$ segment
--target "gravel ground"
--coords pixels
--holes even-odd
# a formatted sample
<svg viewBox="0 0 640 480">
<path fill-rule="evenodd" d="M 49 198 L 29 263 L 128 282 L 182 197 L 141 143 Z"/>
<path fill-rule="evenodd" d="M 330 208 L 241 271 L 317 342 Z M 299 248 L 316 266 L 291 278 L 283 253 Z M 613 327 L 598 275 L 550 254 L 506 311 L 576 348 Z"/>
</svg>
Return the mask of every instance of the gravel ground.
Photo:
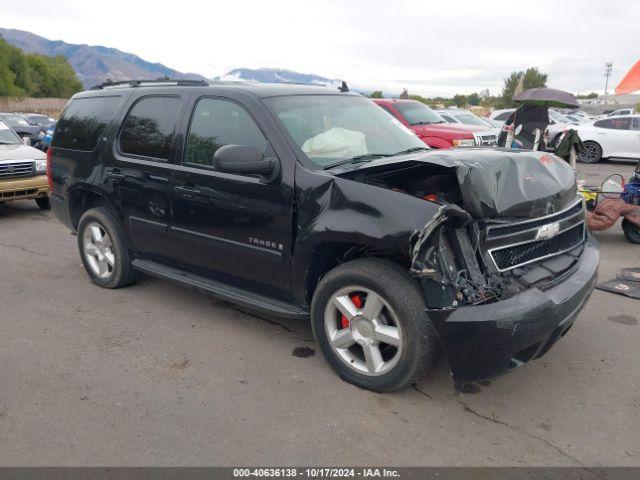
<svg viewBox="0 0 640 480">
<path fill-rule="evenodd" d="M 425 465 L 531 466 L 535 465 L 640 466 L 640 301 L 596 290 L 571 331 L 544 357 L 496 380 L 455 392 L 444 360 L 413 388 L 395 394 L 374 394 L 342 382 L 329 368 L 317 350 L 307 323 L 265 319 L 246 314 L 226 303 L 183 287 L 147 277 L 132 287 L 111 292 L 90 284 L 77 254 L 76 239 L 49 213 L 41 213 L 32 201 L 0 205 L 0 442 L 0 465 Z M 600 280 L 612 278 L 621 266 L 640 266 L 640 247 L 627 243 L 619 227 L 597 235 L 601 248 Z M 631 172 L 631 164 L 605 163 L 580 168 L 580 176 L 595 184 L 609 171 Z"/>
</svg>

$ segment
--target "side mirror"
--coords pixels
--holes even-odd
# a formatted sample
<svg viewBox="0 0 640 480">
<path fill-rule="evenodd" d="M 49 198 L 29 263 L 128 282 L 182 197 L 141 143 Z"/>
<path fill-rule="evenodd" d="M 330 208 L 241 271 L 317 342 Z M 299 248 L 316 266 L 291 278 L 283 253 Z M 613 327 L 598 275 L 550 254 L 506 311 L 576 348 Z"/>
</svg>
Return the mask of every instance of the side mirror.
<svg viewBox="0 0 640 480">
<path fill-rule="evenodd" d="M 273 176 L 277 171 L 278 161 L 274 158 L 265 158 L 262 152 L 255 147 L 239 145 L 225 145 L 217 150 L 214 155 L 213 162 L 214 168 L 220 172 L 246 175 L 251 174 L 256 174 L 265 177 Z"/>
<path fill-rule="evenodd" d="M 29 137 L 25 136 L 20 138 L 22 138 L 22 140 L 23 144 L 29 146 L 31 145 L 31 141 Z"/>
</svg>

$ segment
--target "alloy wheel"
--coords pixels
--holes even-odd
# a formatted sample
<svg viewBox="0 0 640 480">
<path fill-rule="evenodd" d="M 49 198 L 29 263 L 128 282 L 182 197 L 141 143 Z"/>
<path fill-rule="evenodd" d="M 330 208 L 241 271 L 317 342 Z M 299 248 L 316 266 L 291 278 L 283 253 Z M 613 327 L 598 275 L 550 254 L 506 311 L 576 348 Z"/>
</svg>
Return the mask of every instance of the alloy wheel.
<svg viewBox="0 0 640 480">
<path fill-rule="evenodd" d="M 385 299 L 379 294 L 367 288 L 359 286 L 350 286 L 341 289 L 333 294 L 327 303 L 324 315 L 325 333 L 332 349 L 346 366 L 358 373 L 371 376 L 379 376 L 391 371 L 397 364 L 401 356 L 403 345 L 403 335 L 399 319 Z"/>
<path fill-rule="evenodd" d="M 83 239 L 83 251 L 86 259 L 93 273 L 99 278 L 106 279 L 113 275 L 115 268 L 116 261 L 111 238 L 104 228 L 96 222 L 90 222 L 84 230 Z"/>
</svg>

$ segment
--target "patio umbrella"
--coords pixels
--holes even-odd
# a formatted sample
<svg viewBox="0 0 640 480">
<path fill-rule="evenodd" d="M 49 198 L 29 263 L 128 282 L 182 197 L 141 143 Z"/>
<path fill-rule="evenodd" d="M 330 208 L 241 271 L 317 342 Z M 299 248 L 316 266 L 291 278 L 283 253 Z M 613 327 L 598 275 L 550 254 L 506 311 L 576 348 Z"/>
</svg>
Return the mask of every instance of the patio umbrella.
<svg viewBox="0 0 640 480">
<path fill-rule="evenodd" d="M 548 88 L 535 88 L 533 89 L 529 89 L 516 96 L 514 99 L 517 102 L 547 107 L 566 108 L 577 108 L 580 106 L 574 95 L 568 92 L 560 90 Z"/>
</svg>

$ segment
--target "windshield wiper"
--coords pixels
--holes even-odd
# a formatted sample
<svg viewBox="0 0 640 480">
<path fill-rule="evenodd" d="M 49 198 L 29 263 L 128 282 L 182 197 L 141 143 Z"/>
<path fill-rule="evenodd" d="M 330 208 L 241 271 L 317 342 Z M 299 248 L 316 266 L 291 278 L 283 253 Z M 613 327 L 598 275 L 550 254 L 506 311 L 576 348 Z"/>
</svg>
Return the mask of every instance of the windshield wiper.
<svg viewBox="0 0 640 480">
<path fill-rule="evenodd" d="M 417 146 L 419 147 L 412 147 L 402 151 L 394 153 L 393 156 L 397 156 L 422 151 L 427 151 L 431 149 L 427 147 Z"/>
<path fill-rule="evenodd" d="M 15 142 L 10 142 L 0 141 L 0 144 L 3 145 L 8 145 L 19 144 Z"/>
<path fill-rule="evenodd" d="M 336 167 L 342 165 L 354 163 L 366 162 L 378 158 L 393 156 L 389 154 L 379 153 L 369 153 L 355 156 L 351 158 L 342 160 L 322 167 L 323 170 L 325 170 Z"/>
</svg>

